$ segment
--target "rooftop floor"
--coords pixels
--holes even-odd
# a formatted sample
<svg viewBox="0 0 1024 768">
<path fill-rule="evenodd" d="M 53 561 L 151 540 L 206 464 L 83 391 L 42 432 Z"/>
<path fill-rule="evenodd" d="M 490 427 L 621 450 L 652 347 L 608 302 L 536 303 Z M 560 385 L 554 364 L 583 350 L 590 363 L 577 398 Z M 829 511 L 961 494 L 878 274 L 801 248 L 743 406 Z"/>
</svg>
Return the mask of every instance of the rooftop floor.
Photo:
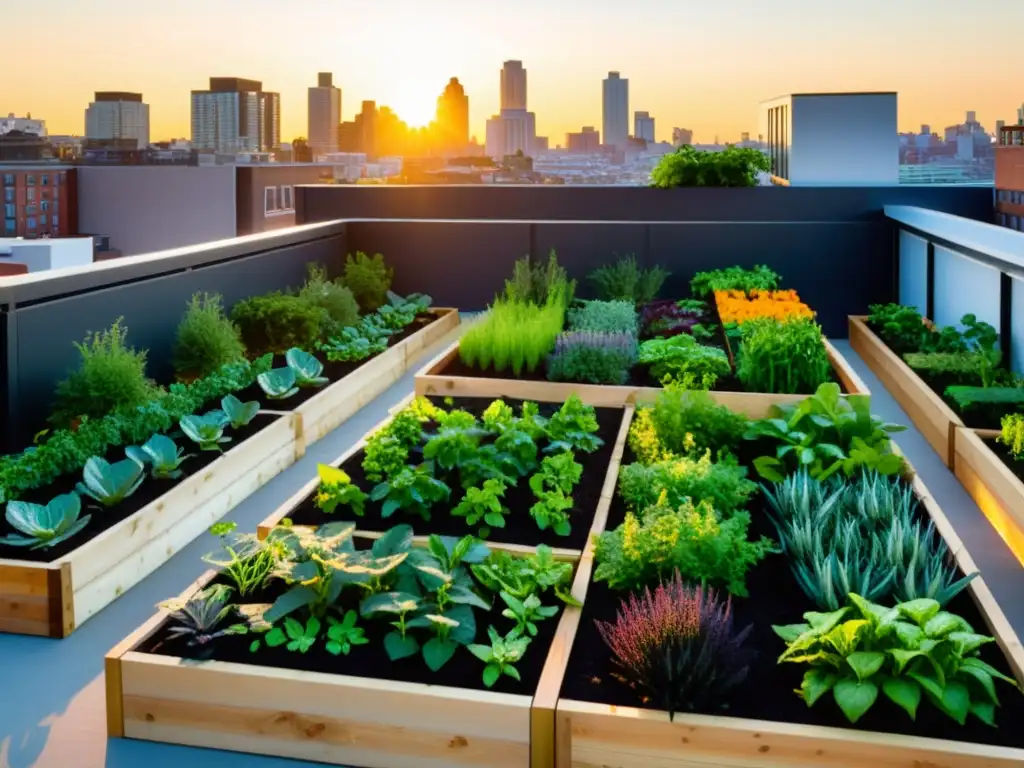
<svg viewBox="0 0 1024 768">
<path fill-rule="evenodd" d="M 103 664 L 104 654 L 154 613 L 156 603 L 182 591 L 207 569 L 200 557 L 211 549 L 211 541 L 204 536 L 181 551 L 166 564 L 66 639 L 56 640 L 0 634 L 0 678 L 4 686 L 0 723 L 0 768 L 169 768 L 187 764 L 194 768 L 290 768 L 320 764 L 119 739 L 106 740 Z M 1018 634 L 1024 634 L 1024 579 L 1020 578 L 1021 566 L 984 519 L 980 511 L 921 435 L 913 427 L 897 436 L 898 443 L 942 507 L 983 572 L 983 576 Z M 316 463 L 334 460 L 388 414 L 388 410 L 413 391 L 412 371 L 329 436 L 310 447 L 305 457 L 258 491 L 225 518 L 237 522 L 240 530 L 255 530 L 257 523 L 290 497 L 316 474 Z M 844 340 L 836 345 L 873 392 L 873 411 L 889 421 L 910 425 L 909 420 L 882 385 Z M 411 371 L 435 354 L 438 348 L 427 350 Z"/>
</svg>

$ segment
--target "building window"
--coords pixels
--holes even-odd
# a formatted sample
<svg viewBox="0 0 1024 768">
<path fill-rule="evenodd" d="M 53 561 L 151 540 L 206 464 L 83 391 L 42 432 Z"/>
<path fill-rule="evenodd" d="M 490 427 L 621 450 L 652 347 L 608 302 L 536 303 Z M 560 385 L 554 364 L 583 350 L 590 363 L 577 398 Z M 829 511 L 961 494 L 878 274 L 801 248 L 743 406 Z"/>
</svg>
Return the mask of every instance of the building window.
<svg viewBox="0 0 1024 768">
<path fill-rule="evenodd" d="M 26 223 L 27 228 L 31 229 L 35 229 L 37 224 L 35 216 L 28 216 Z"/>
<path fill-rule="evenodd" d="M 11 187 L 7 187 L 4 191 L 4 202 L 14 202 L 14 194 L 15 190 Z"/>
<path fill-rule="evenodd" d="M 14 204 L 7 203 L 4 207 L 6 217 L 12 218 L 16 216 L 16 208 Z"/>
<path fill-rule="evenodd" d="M 40 205 L 42 211 L 48 211 L 50 205 L 49 201 L 45 200 L 43 200 Z"/>
<path fill-rule="evenodd" d="M 46 186 L 50 185 L 49 184 L 49 176 L 45 174 L 41 176 L 41 185 Z"/>
<path fill-rule="evenodd" d="M 54 199 L 48 204 L 50 205 L 53 212 L 57 212 L 59 209 L 59 201 L 58 199 Z"/>
<path fill-rule="evenodd" d="M 51 224 L 54 229 L 56 229 L 59 225 L 59 221 L 58 216 L 57 214 L 53 214 L 51 218 Z"/>
<path fill-rule="evenodd" d="M 276 187 L 265 187 L 265 215 L 278 212 L 279 210 Z"/>
<path fill-rule="evenodd" d="M 41 226 L 46 226 L 48 223 L 48 218 L 46 214 L 41 214 L 39 217 L 39 221 Z"/>
<path fill-rule="evenodd" d="M 5 233 L 10 235 L 16 233 L 16 220 L 9 218 L 5 220 Z"/>
<path fill-rule="evenodd" d="M 59 186 L 63 181 L 63 173 L 59 174 L 55 174 L 53 177 L 53 186 Z"/>
<path fill-rule="evenodd" d="M 24 213 L 28 215 L 34 215 L 37 211 L 37 207 L 34 205 L 26 205 Z"/>
<path fill-rule="evenodd" d="M 29 202 L 35 202 L 36 198 L 36 191 L 33 187 L 33 189 L 26 189 L 26 200 Z"/>
<path fill-rule="evenodd" d="M 13 186 L 15 183 L 14 175 L 9 173 L 4 175 L 4 184 L 8 186 Z"/>
<path fill-rule="evenodd" d="M 26 178 L 26 184 L 30 186 L 34 186 L 36 182 L 35 176 L 33 175 L 27 175 Z"/>
<path fill-rule="evenodd" d="M 282 210 L 294 210 L 293 195 L 293 187 L 290 185 L 280 187 L 282 195 L 281 200 L 282 200 L 281 205 Z"/>
</svg>

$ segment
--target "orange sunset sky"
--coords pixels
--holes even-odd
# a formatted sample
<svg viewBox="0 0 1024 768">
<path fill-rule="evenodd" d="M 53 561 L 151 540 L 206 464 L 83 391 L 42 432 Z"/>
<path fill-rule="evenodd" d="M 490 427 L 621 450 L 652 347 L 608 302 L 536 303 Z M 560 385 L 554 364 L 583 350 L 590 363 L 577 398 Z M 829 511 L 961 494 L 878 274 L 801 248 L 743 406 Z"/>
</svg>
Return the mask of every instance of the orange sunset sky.
<svg viewBox="0 0 1024 768">
<path fill-rule="evenodd" d="M 42 17 L 38 5 L 0 0 L 0 22 L 7 64 L 0 78 L 0 111 L 45 118 L 51 133 L 82 133 L 84 110 L 96 90 L 139 91 L 151 106 L 151 139 L 189 136 L 189 91 L 206 87 L 209 75 L 261 79 L 265 89 L 282 93 L 282 139 L 306 134 L 306 87 L 314 85 L 317 71 L 332 71 L 342 91 L 343 119 L 351 119 L 365 98 L 390 106 L 412 125 L 431 119 L 438 96 L 450 76 L 459 76 L 470 96 L 471 132 L 483 142 L 485 119 L 498 110 L 498 73 L 504 59 L 522 59 L 528 71 L 528 107 L 537 114 L 537 132 L 560 144 L 566 132 L 601 123 L 601 81 L 611 69 L 630 79 L 630 110 L 648 110 L 657 120 L 657 139 L 669 139 L 674 125 L 694 129 L 696 142 L 736 139 L 741 131 L 757 132 L 757 102 L 789 91 L 898 90 L 900 130 L 916 130 L 925 122 L 936 130 L 961 121 L 969 108 L 991 132 L 997 118 L 1012 123 L 1024 99 L 1024 59 L 1016 54 L 1024 24 L 1024 2 L 972 3 L 965 0 L 801 0 L 693 2 L 686 0 L 519 0 L 512 2 L 449 0 L 291 0 L 198 0 L 145 4 L 132 0 L 50 0 Z"/>
</svg>

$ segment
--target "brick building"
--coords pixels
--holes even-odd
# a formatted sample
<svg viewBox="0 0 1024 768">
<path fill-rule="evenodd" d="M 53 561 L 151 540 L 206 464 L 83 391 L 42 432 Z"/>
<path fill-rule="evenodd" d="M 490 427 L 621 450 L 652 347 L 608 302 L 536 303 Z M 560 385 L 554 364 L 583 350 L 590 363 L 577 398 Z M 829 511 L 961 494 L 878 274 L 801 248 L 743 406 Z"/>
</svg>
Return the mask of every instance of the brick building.
<svg viewBox="0 0 1024 768">
<path fill-rule="evenodd" d="M 998 224 L 1024 232 L 1024 126 L 1009 126 L 1000 128 L 995 156 L 996 220 Z"/>
<path fill-rule="evenodd" d="M 68 236 L 77 234 L 77 173 L 75 169 L 56 165 L 12 165 L 0 167 L 0 203 L 3 215 L 0 219 L 0 237 L 21 237 L 28 238 Z"/>
</svg>

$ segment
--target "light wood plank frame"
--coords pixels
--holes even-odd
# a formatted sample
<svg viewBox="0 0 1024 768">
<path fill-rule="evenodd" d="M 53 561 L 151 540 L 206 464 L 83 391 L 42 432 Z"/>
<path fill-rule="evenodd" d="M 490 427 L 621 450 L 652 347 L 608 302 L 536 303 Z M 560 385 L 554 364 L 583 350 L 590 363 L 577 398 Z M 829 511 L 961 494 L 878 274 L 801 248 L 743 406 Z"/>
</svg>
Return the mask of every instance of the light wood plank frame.
<svg viewBox="0 0 1024 768">
<path fill-rule="evenodd" d="M 459 342 L 455 341 L 418 371 L 415 377 L 415 391 L 417 395 L 486 397 L 505 397 L 546 402 L 563 402 L 575 393 L 586 404 L 608 407 L 655 402 L 663 390 L 657 387 L 639 387 L 458 376 L 446 375 L 445 371 L 459 353 Z M 711 396 L 719 403 L 753 418 L 766 416 L 771 405 L 798 402 L 809 395 L 785 395 L 710 391 Z M 870 394 L 865 384 L 833 344 L 826 339 L 825 344 L 829 359 L 835 372 L 849 394 Z"/>
<path fill-rule="evenodd" d="M 705 715 L 678 714 L 671 721 L 667 712 L 609 705 L 559 698 L 556 709 L 555 768 L 782 768 L 914 768 L 1005 768 L 1024 765 L 1024 750 L 840 728 Z M 1018 681 L 1024 685 L 1024 648 L 981 576 L 977 576 L 967 588 Z M 979 570 L 941 508 L 916 472 L 912 487 L 963 573 Z M 588 558 L 585 554 L 577 573 L 576 590 Z M 580 589 L 585 600 L 587 583 Z"/>
<path fill-rule="evenodd" d="M 894 352 L 868 326 L 866 316 L 849 316 L 849 341 L 851 346 L 880 380 L 931 446 L 942 458 L 948 468 L 955 469 L 954 431 L 965 426 L 959 415 L 935 392 Z"/>
<path fill-rule="evenodd" d="M 301 415 L 304 438 L 307 446 L 317 442 L 378 396 L 405 374 L 421 353 L 460 327 L 459 311 L 454 308 L 432 308 L 426 311 L 435 316 L 435 320 L 370 360 L 345 377 L 327 386 L 321 391 L 295 408 L 295 412 Z"/>
<path fill-rule="evenodd" d="M 66 637 L 84 622 L 166 562 L 238 504 L 304 455 L 300 417 L 296 414 L 272 412 L 280 417 L 141 509 L 59 559 L 48 563 L 0 559 L 0 631 L 58 638 Z"/>
<path fill-rule="evenodd" d="M 955 475 L 979 507 L 992 526 L 1021 563 L 1024 566 L 1024 484 L 990 447 L 989 443 L 1001 433 L 997 430 L 988 430 L 960 427 L 955 430 L 954 444 L 955 456 L 954 469 Z"/>
</svg>

